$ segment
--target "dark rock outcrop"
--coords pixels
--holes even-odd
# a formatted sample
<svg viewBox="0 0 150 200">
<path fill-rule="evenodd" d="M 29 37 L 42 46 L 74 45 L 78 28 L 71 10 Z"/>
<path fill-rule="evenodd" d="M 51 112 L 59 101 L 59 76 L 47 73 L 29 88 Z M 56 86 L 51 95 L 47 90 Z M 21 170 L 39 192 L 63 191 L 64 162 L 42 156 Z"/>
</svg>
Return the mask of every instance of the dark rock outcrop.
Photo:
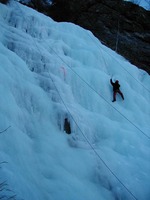
<svg viewBox="0 0 150 200">
<path fill-rule="evenodd" d="M 9 1 L 10 0 L 0 0 L 0 3 L 7 4 Z"/>
<path fill-rule="evenodd" d="M 54 19 L 56 21 L 60 22 L 65 21 L 74 23 L 84 28 L 92 31 L 94 35 L 98 38 L 107 46 L 116 51 L 127 59 L 133 64 L 145 70 L 150 74 L 150 12 L 134 4 L 120 0 L 57 0 L 53 0 L 53 5 L 45 6 L 45 10 L 42 3 L 42 7 L 38 5 L 38 9 L 36 7 L 36 0 L 31 0 L 32 4 L 32 7 L 36 8 L 36 9 L 43 12 Z M 45 0 L 39 0 L 44 2 Z"/>
</svg>

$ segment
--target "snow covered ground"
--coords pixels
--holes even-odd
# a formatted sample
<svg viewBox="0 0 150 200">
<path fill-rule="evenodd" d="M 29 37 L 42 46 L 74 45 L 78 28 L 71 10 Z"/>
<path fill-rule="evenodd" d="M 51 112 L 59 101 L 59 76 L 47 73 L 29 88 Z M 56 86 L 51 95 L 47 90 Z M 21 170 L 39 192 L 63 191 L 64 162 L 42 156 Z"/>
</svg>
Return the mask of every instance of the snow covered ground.
<svg viewBox="0 0 150 200">
<path fill-rule="evenodd" d="M 142 7 L 147 10 L 150 10 L 150 0 L 124 0 L 127 1 L 133 2 L 133 3 L 138 5 Z"/>
<path fill-rule="evenodd" d="M 0 4 L 0 108 L 0 167 L 0 186 L 2 190 L 0 196 L 6 198 L 15 195 L 14 199 L 35 200 L 128 200 L 133 199 L 150 200 L 150 86 L 150 75 L 132 65 L 122 57 L 100 43 L 90 32 L 70 23 L 57 23 L 45 16 L 16 2 L 12 2 L 9 6 Z M 109 81 L 112 76 L 113 80 L 119 79 L 125 98 L 124 102 L 119 95 L 116 102 L 112 104 L 112 88 Z M 63 122 L 66 117 L 70 120 L 72 133 L 68 136 L 63 129 Z M 6 181 L 7 185 L 2 181 Z"/>
</svg>

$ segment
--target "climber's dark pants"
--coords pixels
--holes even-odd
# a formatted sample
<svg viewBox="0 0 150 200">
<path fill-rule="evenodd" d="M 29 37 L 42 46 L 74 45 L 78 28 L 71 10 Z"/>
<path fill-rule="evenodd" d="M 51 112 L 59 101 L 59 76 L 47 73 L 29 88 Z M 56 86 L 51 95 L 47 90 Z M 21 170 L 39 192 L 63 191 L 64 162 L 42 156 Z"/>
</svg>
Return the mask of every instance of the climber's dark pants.
<svg viewBox="0 0 150 200">
<path fill-rule="evenodd" d="M 114 91 L 113 92 L 113 101 L 116 101 L 116 94 L 119 93 L 124 101 L 124 97 L 123 94 L 120 90 L 116 90 Z"/>
</svg>

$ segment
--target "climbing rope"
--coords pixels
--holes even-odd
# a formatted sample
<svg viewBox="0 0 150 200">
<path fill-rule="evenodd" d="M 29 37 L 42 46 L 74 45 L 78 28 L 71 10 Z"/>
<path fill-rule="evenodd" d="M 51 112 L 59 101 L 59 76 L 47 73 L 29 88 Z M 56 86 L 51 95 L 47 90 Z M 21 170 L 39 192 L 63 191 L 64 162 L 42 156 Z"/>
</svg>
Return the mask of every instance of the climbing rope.
<svg viewBox="0 0 150 200">
<path fill-rule="evenodd" d="M 75 73 L 73 74 L 76 74 L 87 86 L 88 84 L 89 89 L 90 87 L 91 89 L 92 90 L 99 96 L 108 104 L 116 111 L 130 123 L 137 129 L 145 136 L 149 139 L 150 139 L 150 136 L 149 136 L 144 132 L 136 125 L 124 115 L 117 109 L 107 100 L 100 94 L 87 82 L 74 70 L 68 65 L 68 63 L 63 60 L 52 47 L 50 47 L 51 49 L 56 55 L 57 56 L 61 59 L 63 63 L 67 65 L 69 68 L 70 69 Z"/>
<path fill-rule="evenodd" d="M 115 51 L 117 52 L 118 48 L 119 35 L 119 18 L 118 21 L 118 27 L 117 32 L 116 45 Z"/>
<path fill-rule="evenodd" d="M 59 59 L 67 66 L 68 66 L 71 71 L 73 71 L 73 73 L 77 75 L 86 85 L 90 88 L 108 104 L 117 112 L 131 124 L 138 130 L 146 137 L 149 139 L 150 139 L 150 136 L 148 135 L 143 131 L 136 125 L 124 115 L 117 109 L 107 100 L 100 94 L 87 82 L 74 70 L 72 69 L 68 63 L 63 60 L 61 56 L 59 56 L 55 50 L 51 47 L 50 48 Z M 42 58 L 43 58 L 41 50 L 40 50 L 35 41 L 36 40 L 33 40 Z M 23 12 L 19 6 L 18 3 L 17 5 L 21 11 L 22 12 L 22 16 L 24 17 L 24 13 Z M 90 37 L 92 40 L 94 39 Z M 24 20 L 26 20 L 25 17 Z M 33 39 L 32 36 L 31 38 Z"/>
<path fill-rule="evenodd" d="M 56 85 L 51 76 L 49 72 L 49 76 L 54 85 L 55 88 L 64 106 L 71 117 L 74 123 L 75 123 L 82 135 L 85 139 L 88 144 L 95 154 L 107 169 L 117 180 L 126 190 L 135 200 L 139 200 L 137 198 L 127 187 L 118 177 L 111 169 L 102 158 L 100 155 L 93 146 L 89 140 L 85 135 L 80 127 L 74 118 L 72 114 L 67 106 L 64 101 L 59 92 L 58 87 L 57 89 Z"/>
<path fill-rule="evenodd" d="M 7 131 L 11 126 L 8 126 L 7 128 L 2 131 L 0 131 L 0 135 L 1 134 Z"/>
<path fill-rule="evenodd" d="M 116 60 L 119 64 L 124 70 L 125 71 L 137 82 L 146 90 L 150 93 L 150 90 L 146 87 L 139 81 L 125 68 L 124 68 L 122 64 L 118 62 L 118 60 L 112 55 L 104 49 L 102 50 L 104 51 L 111 57 Z M 91 34 L 87 33 L 90 38 L 96 45 L 99 49 L 101 51 L 102 51 L 100 47 L 93 39 L 90 35 Z M 103 56 L 102 53 L 101 55 Z M 105 58 L 104 59 L 105 61 Z"/>
<path fill-rule="evenodd" d="M 97 151 L 95 149 L 83 132 L 74 118 L 69 109 L 65 103 L 58 90 L 58 88 L 57 88 L 55 83 L 50 73 L 49 72 L 49 76 L 54 85 L 55 88 L 58 93 L 59 96 L 63 104 L 72 118 L 74 122 L 77 126 L 82 134 L 86 141 L 89 145 L 96 155 L 101 161 L 103 164 L 109 171 L 118 181 L 135 200 L 139 200 L 137 198 L 125 185 L 111 169 L 101 157 Z M 56 52 L 51 48 L 56 55 L 73 71 L 78 77 L 94 91 L 104 100 L 110 105 L 118 112 L 124 117 L 131 123 L 131 121 L 130 121 L 123 115 L 105 99 L 102 95 L 98 94 L 96 90 L 88 83 L 78 74 L 73 70 L 72 69 Z M 41 55 L 42 56 L 41 52 L 36 43 L 35 40 L 33 40 L 38 50 Z M 22 10 L 21 9 L 18 4 L 17 5 L 23 14 L 24 17 L 24 14 Z M 144 132 L 139 129 L 139 131 L 141 131 L 145 136 Z M 132 123 L 137 129 L 139 127 L 137 127 Z"/>
<path fill-rule="evenodd" d="M 105 51 L 111 58 L 112 56 L 114 60 L 115 59 L 124 70 L 136 81 L 145 89 L 150 93 L 150 89 L 149 89 L 146 87 L 139 81 L 125 68 L 124 68 L 122 64 L 120 64 L 116 58 L 105 50 L 104 48 L 103 51 Z M 120 21 L 119 23 L 120 19 L 120 17 L 119 15 L 118 22 L 118 28 L 117 32 L 116 45 L 115 51 L 117 51 L 118 47 L 119 37 L 119 29 L 120 25 L 119 27 Z M 93 39 L 90 35 L 91 34 L 87 33 L 90 38 L 96 45 L 100 50 L 102 52 L 101 48 L 100 47 Z M 92 28 L 93 26 L 90 20 L 90 17 L 86 19 L 88 20 L 88 21 L 91 25 Z M 150 69 L 147 67 L 146 67 L 148 70 L 149 72 Z M 103 56 L 101 53 L 102 57 L 103 57 Z M 103 58 L 104 60 L 106 59 L 104 58 Z"/>
</svg>

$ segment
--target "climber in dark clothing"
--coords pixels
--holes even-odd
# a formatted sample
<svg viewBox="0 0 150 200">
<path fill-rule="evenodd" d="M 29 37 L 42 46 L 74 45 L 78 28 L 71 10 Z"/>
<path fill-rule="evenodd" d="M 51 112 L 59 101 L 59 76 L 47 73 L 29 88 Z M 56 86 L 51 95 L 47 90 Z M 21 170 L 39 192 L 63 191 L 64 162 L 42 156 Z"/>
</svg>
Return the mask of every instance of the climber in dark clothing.
<svg viewBox="0 0 150 200">
<path fill-rule="evenodd" d="M 123 94 L 120 90 L 119 87 L 120 89 L 120 85 L 118 80 L 117 79 L 114 83 L 111 78 L 110 81 L 110 82 L 113 87 L 113 101 L 111 102 L 115 102 L 116 100 L 116 95 L 118 92 L 121 96 L 124 101 L 124 97 Z"/>
</svg>

